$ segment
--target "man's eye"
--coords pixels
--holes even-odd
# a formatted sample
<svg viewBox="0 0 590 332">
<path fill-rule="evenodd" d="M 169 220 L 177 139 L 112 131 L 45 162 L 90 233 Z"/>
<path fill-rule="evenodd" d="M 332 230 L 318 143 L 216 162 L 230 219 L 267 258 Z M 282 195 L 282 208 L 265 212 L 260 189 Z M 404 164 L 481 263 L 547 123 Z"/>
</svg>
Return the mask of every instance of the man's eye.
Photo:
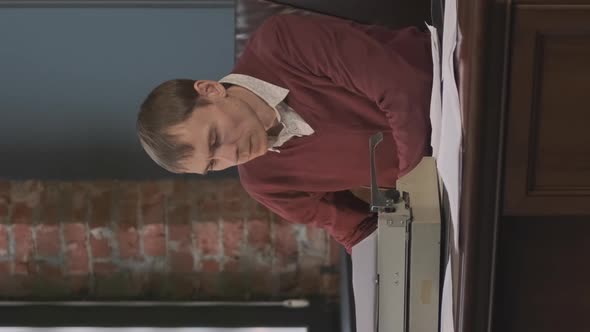
<svg viewBox="0 0 590 332">
<path fill-rule="evenodd" d="M 211 147 L 213 148 L 217 147 L 218 143 L 218 139 L 216 131 L 212 136 L 210 144 Z"/>
<path fill-rule="evenodd" d="M 211 160 L 208 166 L 207 171 L 212 171 L 215 165 L 215 160 Z"/>
</svg>

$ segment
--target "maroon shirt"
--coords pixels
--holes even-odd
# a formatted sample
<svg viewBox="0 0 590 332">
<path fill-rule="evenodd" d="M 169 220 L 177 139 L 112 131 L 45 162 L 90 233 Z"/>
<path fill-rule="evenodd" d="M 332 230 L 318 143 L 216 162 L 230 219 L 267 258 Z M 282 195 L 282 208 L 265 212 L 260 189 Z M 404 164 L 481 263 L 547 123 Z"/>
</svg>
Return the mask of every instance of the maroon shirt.
<svg viewBox="0 0 590 332">
<path fill-rule="evenodd" d="M 384 139 L 377 149 L 376 160 L 380 187 L 394 187 L 396 179 L 414 168 L 429 149 L 429 109 L 432 78 L 432 65 L 429 35 L 413 27 L 395 31 L 376 26 L 368 26 L 336 18 L 281 15 L 270 18 L 254 33 L 232 73 L 248 75 L 291 90 L 285 101 L 316 131 L 310 136 L 292 138 L 282 146 L 279 153 L 270 152 L 238 167 L 242 184 L 252 197 L 288 221 L 313 225 L 323 228 L 350 252 L 351 248 L 375 230 L 377 220 L 367 204 L 353 195 L 349 189 L 370 185 L 369 137 L 379 131 L 384 132 Z"/>
</svg>

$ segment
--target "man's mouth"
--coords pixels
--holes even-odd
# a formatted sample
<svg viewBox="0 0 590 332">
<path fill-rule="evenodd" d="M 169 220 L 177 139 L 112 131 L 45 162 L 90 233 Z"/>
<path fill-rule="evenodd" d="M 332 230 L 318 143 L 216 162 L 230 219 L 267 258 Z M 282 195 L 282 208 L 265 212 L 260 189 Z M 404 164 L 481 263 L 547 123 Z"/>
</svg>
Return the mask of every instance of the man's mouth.
<svg viewBox="0 0 590 332">
<path fill-rule="evenodd" d="M 244 159 L 244 162 L 248 161 L 251 155 L 252 151 L 252 136 L 249 136 L 248 141 L 248 147 L 243 147 L 242 149 L 238 148 L 237 147 L 236 154 L 236 164 L 240 164 Z M 248 150 L 248 154 L 246 156 L 245 153 L 246 149 Z"/>
</svg>

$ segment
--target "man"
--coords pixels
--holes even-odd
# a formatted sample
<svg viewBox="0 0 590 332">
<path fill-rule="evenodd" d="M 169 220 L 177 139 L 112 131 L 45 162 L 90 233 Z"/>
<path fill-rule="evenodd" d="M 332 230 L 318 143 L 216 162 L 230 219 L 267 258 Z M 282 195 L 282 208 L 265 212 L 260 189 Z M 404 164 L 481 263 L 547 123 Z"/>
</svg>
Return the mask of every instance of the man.
<svg viewBox="0 0 590 332">
<path fill-rule="evenodd" d="M 324 229 L 350 252 L 352 247 L 376 229 L 376 216 L 370 213 L 368 205 L 351 193 L 351 189 L 370 185 L 369 160 L 369 137 L 380 130 L 386 135 L 376 154 L 380 187 L 394 187 L 397 178 L 411 170 L 428 151 L 429 121 L 428 113 L 431 85 L 430 37 L 414 28 L 393 31 L 382 27 L 363 25 L 335 18 L 282 15 L 270 18 L 253 35 L 231 74 L 219 81 L 193 80 L 174 80 L 165 82 L 152 91 L 143 104 L 138 119 L 138 134 L 143 147 L 154 161 L 171 172 L 204 174 L 237 165 L 242 184 L 251 196 L 288 221 L 315 225 Z"/>
</svg>

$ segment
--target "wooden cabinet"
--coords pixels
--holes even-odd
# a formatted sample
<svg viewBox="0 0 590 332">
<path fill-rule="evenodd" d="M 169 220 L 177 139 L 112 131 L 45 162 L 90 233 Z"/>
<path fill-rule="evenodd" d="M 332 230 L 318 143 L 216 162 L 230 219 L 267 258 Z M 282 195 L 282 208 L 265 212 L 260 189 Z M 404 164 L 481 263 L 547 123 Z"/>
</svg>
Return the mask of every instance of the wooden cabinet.
<svg viewBox="0 0 590 332">
<path fill-rule="evenodd" d="M 507 62 L 505 128 L 502 197 L 498 223 L 497 262 L 495 278 L 495 298 L 493 330 L 500 332 L 532 331 L 541 332 L 559 331 L 578 332 L 590 331 L 590 5 L 550 5 L 548 0 L 541 5 L 516 5 L 513 9 Z"/>
<path fill-rule="evenodd" d="M 461 332 L 519 332 L 524 331 L 547 332 L 590 332 L 590 0 L 458 0 L 460 39 L 458 50 L 460 97 L 465 129 L 461 217 L 460 262 L 456 315 L 457 330 Z"/>
<path fill-rule="evenodd" d="M 514 12 L 508 106 L 504 198 L 504 213 L 508 215 L 571 215 L 590 214 L 590 6 L 517 6 Z"/>
</svg>

